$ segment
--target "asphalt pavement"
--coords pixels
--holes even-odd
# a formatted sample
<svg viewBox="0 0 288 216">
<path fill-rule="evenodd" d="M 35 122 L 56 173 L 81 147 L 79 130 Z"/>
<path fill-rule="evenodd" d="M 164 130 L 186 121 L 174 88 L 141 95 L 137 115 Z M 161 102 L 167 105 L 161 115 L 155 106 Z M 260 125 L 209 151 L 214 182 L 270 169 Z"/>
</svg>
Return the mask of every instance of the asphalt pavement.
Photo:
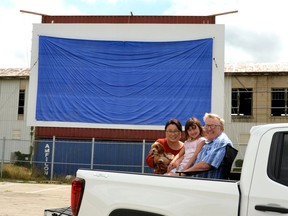
<svg viewBox="0 0 288 216">
<path fill-rule="evenodd" d="M 71 185 L 65 184 L 44 183 L 42 184 L 32 182 L 28 183 L 14 182 L 0 182 L 0 201 L 1 205 L 0 212 L 0 216 L 44 216 L 44 209 L 50 209 L 66 207 L 70 207 L 70 195 Z"/>
</svg>

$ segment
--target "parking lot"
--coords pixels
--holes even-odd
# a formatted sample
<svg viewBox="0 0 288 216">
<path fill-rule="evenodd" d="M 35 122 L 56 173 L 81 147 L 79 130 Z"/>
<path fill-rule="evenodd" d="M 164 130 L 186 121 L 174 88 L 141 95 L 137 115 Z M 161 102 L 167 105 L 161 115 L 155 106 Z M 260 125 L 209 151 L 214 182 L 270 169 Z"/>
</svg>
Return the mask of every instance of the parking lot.
<svg viewBox="0 0 288 216">
<path fill-rule="evenodd" d="M 71 186 L 64 184 L 57 184 L 45 183 L 41 184 L 35 183 L 29 183 L 7 182 L 0 182 L 0 199 L 1 201 L 0 216 L 23 216 L 27 215 L 32 216 L 44 216 L 44 210 L 46 209 L 66 207 L 70 206 L 70 190 Z"/>
</svg>

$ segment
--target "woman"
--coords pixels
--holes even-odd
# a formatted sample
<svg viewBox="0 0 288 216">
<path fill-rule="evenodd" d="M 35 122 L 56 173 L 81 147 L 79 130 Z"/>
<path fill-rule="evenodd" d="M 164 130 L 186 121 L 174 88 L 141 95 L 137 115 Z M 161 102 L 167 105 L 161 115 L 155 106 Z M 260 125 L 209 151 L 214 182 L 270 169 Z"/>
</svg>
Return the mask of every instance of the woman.
<svg viewBox="0 0 288 216">
<path fill-rule="evenodd" d="M 163 146 L 164 150 L 164 155 L 170 155 L 174 156 L 178 154 L 179 152 L 183 147 L 183 142 L 180 141 L 181 137 L 182 130 L 182 126 L 180 122 L 176 119 L 171 119 L 166 123 L 165 128 L 165 132 L 166 136 L 167 137 L 158 139 L 151 145 L 160 144 Z M 146 158 L 146 163 L 149 167 L 154 168 L 154 173 L 159 174 L 163 174 L 167 172 L 167 167 L 169 164 L 155 162 L 154 159 L 155 154 L 152 149 L 149 152 L 148 156 Z"/>
</svg>

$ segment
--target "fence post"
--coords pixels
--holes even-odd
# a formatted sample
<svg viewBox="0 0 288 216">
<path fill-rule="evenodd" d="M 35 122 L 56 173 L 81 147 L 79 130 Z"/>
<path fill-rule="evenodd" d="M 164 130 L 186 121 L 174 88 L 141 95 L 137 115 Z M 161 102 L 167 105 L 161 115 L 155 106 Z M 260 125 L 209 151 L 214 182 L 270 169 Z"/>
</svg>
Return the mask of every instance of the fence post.
<svg viewBox="0 0 288 216">
<path fill-rule="evenodd" d="M 95 139 L 93 136 L 92 140 L 91 153 L 91 160 L 90 169 L 93 169 L 94 165 L 93 167 L 94 159 L 94 149 Z"/>
<path fill-rule="evenodd" d="M 31 125 L 30 132 L 30 152 L 31 156 L 30 157 L 30 161 L 31 168 L 32 170 L 33 159 L 34 161 L 34 157 L 35 151 L 34 153 L 35 149 L 34 151 L 35 146 L 34 133 L 35 128 L 32 126 Z"/>
<path fill-rule="evenodd" d="M 144 171 L 145 163 L 145 142 L 146 144 L 145 139 L 143 139 L 142 144 L 143 148 L 142 146 L 142 171 L 140 172 L 144 173 L 145 169 Z"/>
<path fill-rule="evenodd" d="M 1 179 L 3 175 L 4 162 L 5 152 L 5 147 L 6 137 L 3 137 L 3 140 L 2 153 L 1 168 Z"/>
<path fill-rule="evenodd" d="M 54 158 L 55 144 L 55 136 L 53 136 L 52 151 L 51 166 L 50 181 L 54 180 L 53 179 L 54 167 Z"/>
</svg>

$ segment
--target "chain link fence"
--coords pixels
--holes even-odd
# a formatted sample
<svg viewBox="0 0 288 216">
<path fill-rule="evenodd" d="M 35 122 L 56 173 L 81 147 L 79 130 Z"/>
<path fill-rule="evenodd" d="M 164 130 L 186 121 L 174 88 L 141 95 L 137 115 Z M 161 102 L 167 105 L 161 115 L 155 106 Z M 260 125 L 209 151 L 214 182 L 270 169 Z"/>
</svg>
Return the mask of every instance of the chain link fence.
<svg viewBox="0 0 288 216">
<path fill-rule="evenodd" d="M 152 169 L 146 166 L 145 158 L 148 154 L 152 142 L 146 142 L 145 140 L 133 141 L 119 141 L 115 140 L 111 141 L 103 140 L 96 140 L 95 138 L 82 140 L 65 140 L 57 139 L 57 137 L 51 137 L 51 139 L 44 139 L 31 141 L 27 140 L 9 140 L 4 137 L 0 142 L 1 177 L 2 179 L 3 169 L 5 164 L 13 164 L 26 167 L 31 168 L 52 181 L 55 177 L 64 177 L 68 175 L 75 176 L 78 169 L 83 168 L 90 169 L 131 172 L 142 173 L 153 173 Z M 235 144 L 236 148 L 245 151 L 247 145 Z M 238 166 L 235 162 L 234 164 L 234 168 Z M 240 163 L 243 155 L 240 155 Z"/>
<path fill-rule="evenodd" d="M 152 173 L 152 169 L 146 166 L 145 159 L 150 149 L 152 142 L 147 142 L 144 140 L 129 142 L 131 141 L 112 141 L 96 140 L 95 138 L 88 140 L 63 140 L 53 137 L 50 139 L 46 139 L 30 141 L 24 140 L 8 140 L 4 137 L 0 142 L 1 170 L 1 178 L 2 176 L 4 164 L 10 163 L 21 166 L 32 167 L 52 181 L 57 176 L 75 175 L 77 170 L 80 168 L 119 171 L 143 173 Z"/>
</svg>

